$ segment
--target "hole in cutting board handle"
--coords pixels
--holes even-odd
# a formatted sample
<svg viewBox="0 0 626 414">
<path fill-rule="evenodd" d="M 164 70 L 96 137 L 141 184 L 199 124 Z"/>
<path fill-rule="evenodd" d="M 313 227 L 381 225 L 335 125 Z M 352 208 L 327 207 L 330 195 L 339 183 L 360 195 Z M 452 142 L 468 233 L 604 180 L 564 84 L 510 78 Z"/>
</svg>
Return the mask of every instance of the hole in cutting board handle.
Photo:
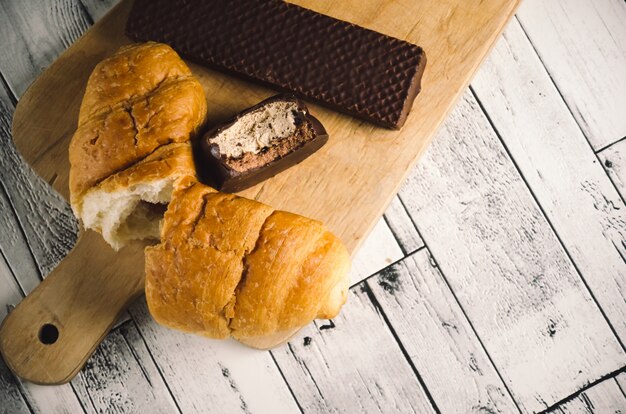
<svg viewBox="0 0 626 414">
<path fill-rule="evenodd" d="M 48 345 L 53 344 L 57 341 L 59 336 L 59 332 L 57 327 L 52 324 L 45 324 L 40 328 L 38 336 L 41 343 Z"/>
</svg>

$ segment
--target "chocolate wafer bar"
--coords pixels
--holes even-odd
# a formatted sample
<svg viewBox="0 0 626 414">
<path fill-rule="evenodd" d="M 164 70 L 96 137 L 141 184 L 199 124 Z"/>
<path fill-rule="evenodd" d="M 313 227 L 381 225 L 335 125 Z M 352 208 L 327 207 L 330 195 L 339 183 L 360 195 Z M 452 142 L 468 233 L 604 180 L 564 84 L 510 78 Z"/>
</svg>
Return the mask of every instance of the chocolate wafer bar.
<svg viewBox="0 0 626 414">
<path fill-rule="evenodd" d="M 424 51 L 416 45 L 278 0 L 135 0 L 126 28 L 127 35 L 135 39 L 144 41 L 151 40 L 169 44 L 185 58 L 210 67 L 295 93 L 299 96 L 385 127 L 397 129 L 403 125 L 418 92 L 426 61 Z"/>
<path fill-rule="evenodd" d="M 328 135 L 320 122 L 310 114 L 305 104 L 293 95 L 279 95 L 267 99 L 240 113 L 230 120 L 209 130 L 200 141 L 201 152 L 197 162 L 200 174 L 205 181 L 218 190 L 226 192 L 240 191 L 271 177 L 302 161 L 323 146 L 328 140 Z"/>
</svg>

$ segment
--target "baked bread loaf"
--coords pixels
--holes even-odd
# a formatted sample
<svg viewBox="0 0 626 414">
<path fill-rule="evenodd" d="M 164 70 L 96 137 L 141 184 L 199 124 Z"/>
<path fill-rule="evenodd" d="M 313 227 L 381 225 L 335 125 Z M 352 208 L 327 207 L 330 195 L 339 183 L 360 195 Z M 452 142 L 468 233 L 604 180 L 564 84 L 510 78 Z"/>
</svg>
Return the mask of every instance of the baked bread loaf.
<svg viewBox="0 0 626 414">
<path fill-rule="evenodd" d="M 163 222 L 160 244 L 146 248 L 146 299 L 152 316 L 163 325 L 213 338 L 226 338 L 231 336 L 243 343 L 258 348 L 268 348 L 282 342 L 315 318 L 331 318 L 337 315 L 347 296 L 350 259 L 345 246 L 318 221 L 282 211 L 277 211 L 264 204 L 230 194 L 220 193 L 188 177 L 175 190 Z"/>
<path fill-rule="evenodd" d="M 182 178 L 196 175 L 189 141 L 201 127 L 206 115 L 206 100 L 201 84 L 193 77 L 189 68 L 169 46 L 152 42 L 123 46 L 116 54 L 99 63 L 90 76 L 80 109 L 77 132 L 73 135 L 69 151 L 71 205 L 76 216 L 82 220 L 84 227 L 98 231 L 113 248 L 118 249 L 131 239 L 159 238 L 159 224 L 176 183 Z"/>
</svg>

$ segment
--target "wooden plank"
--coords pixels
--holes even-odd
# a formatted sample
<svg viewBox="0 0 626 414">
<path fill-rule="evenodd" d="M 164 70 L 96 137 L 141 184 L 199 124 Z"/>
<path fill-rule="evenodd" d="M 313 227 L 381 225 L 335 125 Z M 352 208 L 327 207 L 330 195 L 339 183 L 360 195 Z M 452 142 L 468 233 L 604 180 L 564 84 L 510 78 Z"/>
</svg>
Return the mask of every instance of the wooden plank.
<svg viewBox="0 0 626 414">
<path fill-rule="evenodd" d="M 101 19 L 113 6 L 119 2 L 119 0 L 80 0 L 90 17 L 95 22 Z"/>
<path fill-rule="evenodd" d="M 626 343 L 626 224 L 626 206 L 564 104 L 559 94 L 518 23 L 513 21 L 473 81 L 472 86 L 524 178 L 587 285 L 621 340 L 622 346 Z"/>
<path fill-rule="evenodd" d="M 550 1 L 536 0 L 528 0 L 523 3 L 517 14 L 519 20 L 571 111 L 594 148 L 598 150 L 621 138 L 626 136 L 626 117 L 623 112 L 626 107 L 626 84 L 624 77 L 626 66 L 626 2 L 617 0 L 554 0 Z"/>
<path fill-rule="evenodd" d="M 6 191 L 6 187 L 12 185 L 11 177 L 7 172 L 5 165 L 11 162 L 14 158 L 9 156 L 0 164 L 0 226 L 3 230 L 0 234 L 0 250 L 13 274 L 19 275 L 17 282 L 20 286 L 22 292 L 30 292 L 41 280 L 40 271 L 28 245 L 21 225 Z M 4 85 L 0 83 L 0 146 L 4 147 L 0 151 L 11 151 L 15 154 L 14 146 L 9 131 L 10 120 L 14 109 L 12 98 Z M 4 318 L 5 314 L 0 313 L 0 317 Z"/>
<path fill-rule="evenodd" d="M 578 274 L 475 100 L 470 94 L 466 94 L 446 122 L 423 160 L 410 176 L 400 195 L 411 215 L 418 224 L 421 234 L 500 374 L 521 409 L 529 412 L 542 410 L 570 395 L 585 385 L 626 364 L 626 355 L 584 286 Z"/>
<path fill-rule="evenodd" d="M 199 336 L 181 333 L 156 324 L 148 312 L 145 301 L 141 300 L 132 306 L 130 312 L 135 321 L 151 355 L 167 383 L 182 412 L 203 412 L 214 406 L 219 412 L 258 412 L 277 413 L 298 411 L 298 407 L 269 353 L 251 349 L 232 341 L 211 340 Z"/>
<path fill-rule="evenodd" d="M 519 411 L 477 337 L 427 250 L 423 249 L 393 265 L 367 281 L 376 299 L 418 371 L 441 412 L 463 412 L 510 413 Z"/>
<path fill-rule="evenodd" d="M 615 377 L 615 380 L 620 388 L 623 394 L 626 396 L 626 372 L 623 372 L 621 373 Z"/>
<path fill-rule="evenodd" d="M 33 412 L 38 413 L 54 414 L 83 413 L 84 411 L 83 404 L 77 397 L 72 388 L 68 383 L 61 386 L 47 386 L 39 385 L 28 382 L 19 382 L 20 386 L 25 399 L 28 403 Z"/>
<path fill-rule="evenodd" d="M 0 357 L 0 402 L 1 400 L 0 412 L 14 414 L 26 414 L 30 413 L 29 407 L 20 392 L 18 387 L 16 385 L 15 380 L 9 369 L 4 363 L 4 362 Z"/>
<path fill-rule="evenodd" d="M 596 414 L 613 413 L 617 414 L 626 412 L 626 397 L 622 392 L 617 383 L 613 378 L 609 378 L 593 386 L 573 399 L 563 403 L 547 412 L 557 414 Z"/>
<path fill-rule="evenodd" d="M 10 128 L 13 109 L 10 102 L 3 99 L 0 103 L 0 157 L 2 161 L 0 165 L 0 179 L 20 223 L 20 232 L 23 231 L 31 251 L 42 273 L 46 274 L 64 257 L 74 244 L 77 230 L 77 224 L 67 203 L 33 172 L 23 161 L 16 151 L 11 138 Z M 23 283 L 29 291 L 34 288 L 39 278 L 38 274 L 25 274 Z M 23 274 L 17 274 L 21 279 Z"/>
<path fill-rule="evenodd" d="M 415 226 L 398 197 L 395 196 L 384 214 L 358 250 L 354 255 L 350 278 L 352 286 L 356 284 L 407 255 L 424 246 Z"/>
<path fill-rule="evenodd" d="M 34 2 L 26 2 L 19 0 L 9 0 L 0 2 L 0 40 L 2 38 L 3 54 L 12 58 L 0 60 L 0 70 L 15 96 L 20 97 L 38 74 L 48 66 L 88 28 L 90 20 L 79 0 L 46 0 Z"/>
<path fill-rule="evenodd" d="M 119 413 L 166 413 L 179 412 L 176 405 L 157 369 L 134 323 L 129 321 L 110 333 L 101 344 L 80 373 L 72 382 L 88 413 L 114 412 Z"/>
<path fill-rule="evenodd" d="M 331 322 L 318 321 L 304 329 L 286 345 L 271 351 L 304 412 L 414 412 L 418 413 L 433 412 L 433 407 L 380 312 L 371 301 L 367 286 L 361 284 L 351 289 L 347 305 L 339 316 Z"/>
<path fill-rule="evenodd" d="M 623 198 L 626 198 L 626 139 L 624 139 L 598 153 L 598 156 L 612 181 Z"/>
<path fill-rule="evenodd" d="M 4 319 L 4 318 L 21 299 L 23 295 L 20 288 L 17 284 L 12 271 L 11 270 L 2 251 L 0 255 L 0 321 Z"/>
<path fill-rule="evenodd" d="M 408 214 L 400 199 L 395 195 L 384 214 L 384 218 L 405 256 L 425 246 L 419 234 L 415 225 Z"/>
<path fill-rule="evenodd" d="M 403 257 L 403 253 L 399 245 L 385 220 L 382 217 L 377 223 L 360 248 L 354 255 L 350 276 L 350 284 L 354 285 L 387 266 Z"/>
<path fill-rule="evenodd" d="M 16 284 L 16 288 L 19 289 L 19 295 L 10 295 L 18 300 L 12 303 L 3 301 L 0 297 L 0 303 L 6 303 L 15 306 L 21 299 L 23 294 L 30 291 L 40 283 L 40 272 L 28 246 L 17 217 L 15 216 L 14 211 L 4 189 L 4 183 L 0 183 L 0 229 L 0 251 L 7 265 L 7 269 L 11 269 L 11 276 L 18 275 L 17 280 L 13 280 Z M 0 318 L 3 319 L 6 314 L 0 311 Z M 0 286 L 0 294 L 3 288 L 5 288 Z M 5 287 L 9 290 L 9 284 Z"/>
<path fill-rule="evenodd" d="M 26 402 L 19 389 L 18 383 L 2 359 L 0 357 L 0 411 L 8 413 L 29 413 L 30 411 Z M 22 295 L 5 258 L 4 254 L 0 254 L 0 322 L 5 317 L 12 305 L 21 299 Z M 0 204 L 2 201 L 2 197 L 0 197 Z M 0 222 L 0 227 L 4 224 Z M 2 211 L 0 206 L 0 212 Z"/>
</svg>

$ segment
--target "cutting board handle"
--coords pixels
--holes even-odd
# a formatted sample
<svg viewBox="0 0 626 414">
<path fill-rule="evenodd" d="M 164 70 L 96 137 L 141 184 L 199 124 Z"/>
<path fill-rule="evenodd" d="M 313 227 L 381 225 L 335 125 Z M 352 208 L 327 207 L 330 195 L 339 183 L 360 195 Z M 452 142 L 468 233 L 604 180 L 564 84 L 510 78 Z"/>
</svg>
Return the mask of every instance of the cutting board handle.
<svg viewBox="0 0 626 414">
<path fill-rule="evenodd" d="M 60 384 L 68 382 L 76 375 L 122 313 L 133 300 L 143 293 L 144 280 L 143 251 L 146 243 L 136 242 L 115 253 L 98 234 L 92 231 L 85 231 L 80 234 L 75 247 L 47 278 L 10 312 L 0 327 L 0 352 L 9 368 L 20 378 L 39 384 Z"/>
</svg>

